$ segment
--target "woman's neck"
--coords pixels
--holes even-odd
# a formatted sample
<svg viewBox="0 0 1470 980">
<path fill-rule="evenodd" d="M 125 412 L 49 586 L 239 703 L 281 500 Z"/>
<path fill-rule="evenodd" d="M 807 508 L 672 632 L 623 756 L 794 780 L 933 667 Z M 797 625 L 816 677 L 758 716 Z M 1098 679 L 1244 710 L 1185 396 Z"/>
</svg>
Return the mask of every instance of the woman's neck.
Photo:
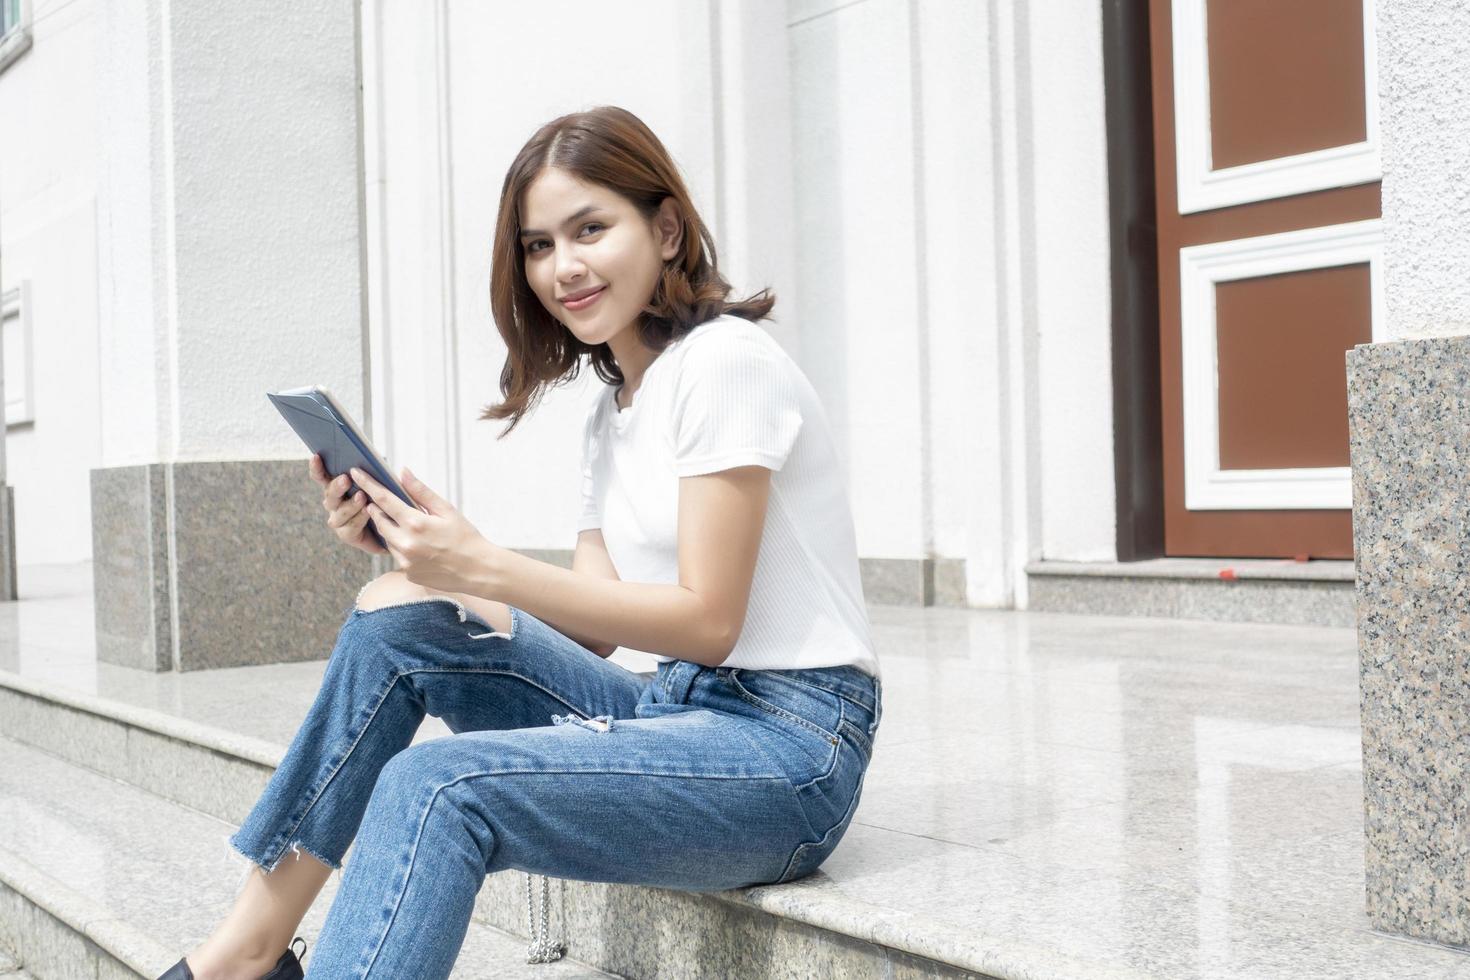
<svg viewBox="0 0 1470 980">
<path fill-rule="evenodd" d="M 630 407 L 633 396 L 637 393 L 646 370 L 660 353 L 645 347 L 638 339 L 633 329 L 627 329 L 608 342 L 609 346 L 624 380 L 617 393 L 616 402 L 620 409 Z"/>
</svg>

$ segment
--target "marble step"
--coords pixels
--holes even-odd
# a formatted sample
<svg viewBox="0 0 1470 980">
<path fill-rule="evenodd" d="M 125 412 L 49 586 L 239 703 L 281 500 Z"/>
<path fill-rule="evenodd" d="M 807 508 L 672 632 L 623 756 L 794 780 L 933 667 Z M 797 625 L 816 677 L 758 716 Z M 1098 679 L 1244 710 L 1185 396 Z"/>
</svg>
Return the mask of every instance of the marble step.
<svg viewBox="0 0 1470 980">
<path fill-rule="evenodd" d="M 0 943 L 0 980 L 35 980 L 34 975 L 23 968 L 18 957 L 8 948 Z"/>
<path fill-rule="evenodd" d="M 8 739 L 0 738 L 0 879 L 0 944 L 15 951 L 15 969 L 38 979 L 86 977 L 113 980 L 156 977 L 202 939 L 232 904 L 241 865 L 226 841 L 234 826 Z M 457 978 L 602 978 L 610 975 L 568 958 L 551 964 L 526 964 L 525 941 L 473 920 L 453 976 Z M 301 934 L 311 939 L 319 932 L 339 881 L 334 874 L 302 924 Z"/>
<path fill-rule="evenodd" d="M 821 887 L 814 879 L 705 894 L 551 879 L 550 934 L 568 942 L 568 955 L 603 970 L 632 977 L 840 976 L 847 977 L 1095 977 L 1096 963 L 1083 967 L 1044 949 L 999 950 L 973 933 L 920 916 L 904 914 L 845 897 L 840 888 Z M 245 818 L 284 753 L 283 747 L 157 711 L 0 670 L 0 736 L 154 795 L 216 821 L 230 832 Z M 527 876 L 516 871 L 489 876 L 473 913 L 476 923 L 526 938 Z M 538 903 L 541 879 L 533 879 Z"/>
<path fill-rule="evenodd" d="M 75 691 L 57 684 L 42 682 L 7 671 L 0 671 L 0 735 L 236 825 L 242 821 L 267 783 L 285 750 L 259 739 L 202 724 L 145 707 Z"/>
<path fill-rule="evenodd" d="M 1162 558 L 1133 562 L 1081 562 L 1042 560 L 1027 563 L 1028 598 L 1026 604 L 1029 611 L 1308 626 L 1351 627 L 1356 625 L 1355 569 L 1351 560 L 1319 560 Z"/>
</svg>

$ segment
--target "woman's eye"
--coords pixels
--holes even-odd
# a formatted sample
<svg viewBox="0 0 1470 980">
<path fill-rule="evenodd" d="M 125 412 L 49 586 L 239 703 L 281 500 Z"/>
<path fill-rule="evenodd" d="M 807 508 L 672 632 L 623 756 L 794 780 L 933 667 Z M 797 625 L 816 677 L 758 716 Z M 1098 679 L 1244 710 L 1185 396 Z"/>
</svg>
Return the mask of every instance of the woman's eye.
<svg viewBox="0 0 1470 980">
<path fill-rule="evenodd" d="M 527 244 L 526 248 L 527 254 L 533 254 L 542 251 L 536 246 L 546 244 L 545 240 L 536 240 Z M 592 228 L 602 230 L 606 227 L 596 222 L 590 222 L 582 227 L 582 231 Z"/>
</svg>

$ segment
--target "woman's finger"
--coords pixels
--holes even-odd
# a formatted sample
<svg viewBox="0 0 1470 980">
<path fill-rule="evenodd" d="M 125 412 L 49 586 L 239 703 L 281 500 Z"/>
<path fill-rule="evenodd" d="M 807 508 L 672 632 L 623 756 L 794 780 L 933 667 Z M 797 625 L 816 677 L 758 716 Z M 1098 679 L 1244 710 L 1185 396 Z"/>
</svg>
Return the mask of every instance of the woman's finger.
<svg viewBox="0 0 1470 980">
<path fill-rule="evenodd" d="M 345 476 L 340 476 L 324 483 L 323 505 L 329 512 L 340 506 L 348 486 L 348 482 Z"/>
<path fill-rule="evenodd" d="M 388 490 L 361 469 L 353 467 L 350 472 L 357 485 L 366 492 L 373 503 L 396 523 L 404 523 L 408 516 L 418 512 L 405 503 L 392 492 Z"/>
<path fill-rule="evenodd" d="M 341 500 L 328 508 L 328 525 L 334 528 L 345 527 L 351 519 L 363 510 L 365 499 L 360 493 L 353 497 Z"/>
<path fill-rule="evenodd" d="M 366 506 L 366 510 L 372 519 L 375 526 L 381 536 L 391 549 L 395 548 L 397 544 L 395 537 L 403 532 L 397 523 L 379 506 L 374 502 L 370 501 Z"/>
<path fill-rule="evenodd" d="M 348 506 L 351 508 L 352 520 L 360 524 L 367 521 L 370 516 L 367 509 L 367 497 L 359 491 Z"/>
<path fill-rule="evenodd" d="M 408 542 L 400 541 L 400 536 L 406 533 L 375 503 L 369 502 L 366 508 L 380 537 L 387 547 L 389 552 L 402 568 L 409 563 L 403 555 L 402 546 Z"/>
</svg>

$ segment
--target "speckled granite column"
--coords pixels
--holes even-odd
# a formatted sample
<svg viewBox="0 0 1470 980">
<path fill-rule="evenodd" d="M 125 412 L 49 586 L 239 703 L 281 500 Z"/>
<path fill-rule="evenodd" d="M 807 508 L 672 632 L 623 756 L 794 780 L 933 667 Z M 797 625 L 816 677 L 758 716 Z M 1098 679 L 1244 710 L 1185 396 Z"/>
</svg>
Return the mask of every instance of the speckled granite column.
<svg viewBox="0 0 1470 980">
<path fill-rule="evenodd" d="M 1470 336 L 1363 345 L 1347 354 L 1352 473 L 1365 806 L 1367 907 L 1371 922 L 1379 929 L 1454 945 L 1470 944 L 1470 631 Z"/>
<path fill-rule="evenodd" d="M 326 658 L 357 592 L 372 576 L 371 557 L 343 547 L 326 526 L 318 488 L 309 480 L 304 459 L 153 464 L 92 470 L 95 618 L 99 660 L 152 670 L 186 670 Z"/>
</svg>

